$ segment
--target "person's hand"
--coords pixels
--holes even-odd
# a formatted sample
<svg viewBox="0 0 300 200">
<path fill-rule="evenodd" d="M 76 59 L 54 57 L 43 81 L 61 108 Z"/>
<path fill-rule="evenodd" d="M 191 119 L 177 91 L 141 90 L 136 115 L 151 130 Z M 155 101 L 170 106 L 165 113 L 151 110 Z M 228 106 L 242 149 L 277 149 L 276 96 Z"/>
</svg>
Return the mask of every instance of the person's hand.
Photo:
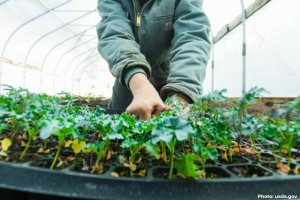
<svg viewBox="0 0 300 200">
<path fill-rule="evenodd" d="M 132 76 L 132 77 L 129 82 L 129 86 L 133 94 L 133 100 L 131 104 L 127 107 L 126 112 L 128 114 L 134 114 L 138 119 L 149 120 L 151 119 L 152 115 L 157 115 L 157 116 L 166 109 L 166 108 L 159 95 L 155 88 L 152 85 L 148 80 L 146 76 L 142 73 L 137 73 Z"/>
<path fill-rule="evenodd" d="M 184 104 L 188 104 L 188 102 L 182 95 L 178 94 L 174 94 L 169 97 L 171 98 L 176 95 L 176 96 L 180 102 Z M 189 112 L 190 108 L 188 107 L 187 106 L 184 110 L 185 113 L 187 114 Z M 168 105 L 167 108 L 168 110 Z"/>
</svg>

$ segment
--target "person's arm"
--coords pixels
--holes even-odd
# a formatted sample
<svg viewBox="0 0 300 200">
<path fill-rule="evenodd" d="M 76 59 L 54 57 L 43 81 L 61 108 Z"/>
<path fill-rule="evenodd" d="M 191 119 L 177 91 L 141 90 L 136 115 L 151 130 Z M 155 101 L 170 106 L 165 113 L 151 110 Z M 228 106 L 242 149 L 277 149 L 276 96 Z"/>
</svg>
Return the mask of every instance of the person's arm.
<svg viewBox="0 0 300 200">
<path fill-rule="evenodd" d="M 209 21 L 202 8 L 202 0 L 180 0 L 175 11 L 175 17 L 173 26 L 174 32 L 174 36 L 172 43 L 173 48 L 171 52 L 170 74 L 168 78 L 166 86 L 163 87 L 160 94 L 163 99 L 166 99 L 170 94 L 174 93 L 183 94 L 184 98 L 188 103 L 192 103 L 198 101 L 203 89 L 203 83 L 205 76 L 207 62 L 209 58 L 211 46 L 209 41 L 210 25 Z"/>
<path fill-rule="evenodd" d="M 146 77 L 150 77 L 151 70 L 150 66 L 145 57 L 140 51 L 140 46 L 135 40 L 135 39 L 131 25 L 132 22 L 127 18 L 127 15 L 123 8 L 120 0 L 99 0 L 98 5 L 98 10 L 102 18 L 101 22 L 97 25 L 97 31 L 99 40 L 98 49 L 103 58 L 108 62 L 110 70 L 113 76 L 117 78 L 123 86 L 129 86 L 133 94 L 134 98 L 131 104 L 126 110 L 127 114 L 135 114 L 139 119 L 150 120 L 153 114 L 158 115 L 161 111 L 165 110 L 165 107 L 157 92 Z"/>
<path fill-rule="evenodd" d="M 134 114 L 138 119 L 149 120 L 151 119 L 152 115 L 157 115 L 157 116 L 166 109 L 166 108 L 158 93 L 151 83 L 150 83 L 144 73 L 137 73 L 133 75 L 129 81 L 129 86 L 132 92 L 134 97 L 132 102 L 128 107 L 126 111 L 129 114 Z"/>
<path fill-rule="evenodd" d="M 146 60 L 145 56 L 140 52 L 140 46 L 135 40 L 131 24 L 133 23 L 127 18 L 127 14 L 124 10 L 122 6 L 121 0 L 98 0 L 98 10 L 100 15 L 102 19 L 97 26 L 97 31 L 99 40 L 98 45 L 98 50 L 104 59 L 108 62 L 110 70 L 113 76 L 118 79 L 123 86 L 127 86 L 127 83 L 125 83 L 125 72 L 126 72 L 132 75 L 131 69 L 139 67 L 140 72 L 145 74 L 150 78 L 151 69 L 149 64 Z"/>
</svg>

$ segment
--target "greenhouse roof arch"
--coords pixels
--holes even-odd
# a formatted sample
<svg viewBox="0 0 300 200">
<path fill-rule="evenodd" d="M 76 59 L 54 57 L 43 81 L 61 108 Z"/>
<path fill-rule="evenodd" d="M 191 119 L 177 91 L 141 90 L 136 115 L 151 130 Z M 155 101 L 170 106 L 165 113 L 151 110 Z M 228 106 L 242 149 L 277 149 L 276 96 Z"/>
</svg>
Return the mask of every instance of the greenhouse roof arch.
<svg viewBox="0 0 300 200">
<path fill-rule="evenodd" d="M 98 0 L 28 0 L 24 1 L 10 0 L 0 0 L 0 51 L 1 58 L 0 65 L 0 92 L 2 92 L 2 86 L 3 80 L 7 80 L 8 66 L 22 71 L 18 74 L 18 78 L 22 83 L 17 82 L 15 86 L 28 87 L 36 85 L 30 77 L 37 77 L 40 84 L 38 87 L 39 92 L 49 92 L 49 81 L 53 81 L 53 87 L 52 91 L 56 92 L 55 85 L 59 85 L 59 80 L 64 80 L 67 86 L 81 78 L 88 79 L 87 75 L 81 76 L 86 70 L 90 70 L 89 66 L 95 65 L 99 68 L 104 66 L 102 62 L 96 62 L 102 60 L 105 62 L 97 50 L 98 39 L 97 35 L 96 26 L 102 18 L 97 11 Z M 219 42 L 224 43 L 222 39 L 230 37 L 233 32 L 241 27 L 243 15 L 244 13 L 244 21 L 250 17 L 270 2 L 280 2 L 277 0 L 241 0 L 226 2 L 219 0 L 205 0 L 203 6 L 211 22 L 213 35 L 212 43 L 216 45 L 215 49 L 216 53 L 220 48 Z M 208 68 L 212 71 L 210 91 L 218 88 L 214 83 L 217 79 L 214 73 L 219 70 L 218 66 L 220 62 L 213 59 L 209 62 Z M 212 58 L 219 59 L 219 55 L 212 52 Z M 242 13 L 241 4 L 245 4 L 246 11 Z M 105 65 L 106 72 L 109 72 L 107 65 Z M 242 50 L 239 55 L 242 57 Z M 228 6 L 225 10 L 223 6 Z M 243 46 L 242 41 L 239 45 Z M 242 62 L 239 67 L 242 68 Z M 296 4 L 294 0 L 291 2 Z"/>
<path fill-rule="evenodd" d="M 78 54 L 78 52 L 86 51 L 86 49 L 90 49 L 90 42 L 97 39 L 97 35 L 95 29 L 96 24 L 100 21 L 100 17 L 97 13 L 97 17 L 93 16 L 94 19 L 92 23 L 87 18 L 88 14 L 96 13 L 97 1 L 95 0 L 91 0 L 84 2 L 76 0 L 69 0 L 65 1 L 59 0 L 52 1 L 44 0 L 30 0 L 27 2 L 21 2 L 24 4 L 29 4 L 25 6 L 26 11 L 31 11 L 32 6 L 36 4 L 39 8 L 37 14 L 30 18 L 22 21 L 17 27 L 13 29 L 12 33 L 8 35 L 1 52 L 0 72 L 0 89 L 2 93 L 2 72 L 3 62 L 9 60 L 10 63 L 17 63 L 17 66 L 23 67 L 24 80 L 23 81 L 23 87 L 26 87 L 26 72 L 28 68 L 33 69 L 40 72 L 41 82 L 42 82 L 43 73 L 49 74 L 54 76 L 58 76 L 56 73 L 56 68 L 53 68 L 53 64 L 48 64 L 52 66 L 52 70 L 43 71 L 48 62 L 47 59 L 52 56 L 50 54 L 59 52 L 64 55 L 59 46 L 69 46 L 69 42 L 73 42 L 71 47 L 66 52 L 70 54 Z M 29 24 L 33 24 L 43 17 L 50 14 L 57 18 L 61 22 L 60 26 L 56 21 L 56 25 L 51 24 L 53 28 L 40 35 L 34 41 L 27 52 L 25 49 L 26 55 L 24 56 L 24 62 L 18 62 L 22 59 L 16 61 L 13 59 L 8 59 L 5 57 L 11 58 L 12 56 L 6 54 L 11 54 L 11 52 L 7 51 L 7 47 L 14 46 L 15 35 Z M 32 51 L 38 44 L 41 40 L 55 32 L 57 32 L 64 28 L 63 33 L 70 32 L 66 35 L 72 34 L 65 38 L 52 47 L 53 43 L 52 43 L 46 47 L 52 46 L 51 47 L 42 57 L 41 65 L 34 65 L 38 67 L 33 67 L 29 58 Z M 16 5 L 8 5 L 15 3 L 14 0 L 0 1 L 0 6 L 8 6 L 6 16 L 12 6 L 13 8 L 23 10 Z M 71 16 L 78 16 L 69 18 L 71 17 L 62 18 L 60 13 L 76 13 Z M 32 56 L 32 57 L 36 56 L 35 51 Z M 41 93 L 42 91 L 42 83 L 41 85 Z M 78 15 L 78 13 L 84 13 L 82 14 Z M 91 35 L 93 38 L 89 39 Z M 71 61 L 74 60 L 72 56 Z M 51 62 L 54 60 L 50 58 Z M 72 41 L 76 38 L 76 41 Z M 65 59 L 68 61 L 71 59 Z M 60 59 L 57 63 L 59 64 Z"/>
</svg>

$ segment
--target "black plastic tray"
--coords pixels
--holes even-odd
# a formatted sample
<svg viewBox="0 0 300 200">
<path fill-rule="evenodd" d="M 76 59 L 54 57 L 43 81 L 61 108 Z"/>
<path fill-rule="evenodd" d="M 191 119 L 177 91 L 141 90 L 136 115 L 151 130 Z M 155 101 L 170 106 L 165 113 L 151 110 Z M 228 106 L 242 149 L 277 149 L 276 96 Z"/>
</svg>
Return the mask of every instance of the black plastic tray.
<svg viewBox="0 0 300 200">
<path fill-rule="evenodd" d="M 219 162 L 210 162 L 210 166 L 205 167 L 207 172 L 212 171 L 222 172 L 224 177 L 220 179 L 194 180 L 178 179 L 170 180 L 155 177 L 156 172 L 162 170 L 169 171 L 169 167 L 159 167 L 154 165 L 155 159 L 146 156 L 147 165 L 141 169 L 147 168 L 147 176 L 143 178 L 139 178 L 115 177 L 111 176 L 111 172 L 115 172 L 122 167 L 118 162 L 104 165 L 108 170 L 102 174 L 92 174 L 75 172 L 76 162 L 61 170 L 56 169 L 51 171 L 48 169 L 38 167 L 34 164 L 38 161 L 31 161 L 24 163 L 16 164 L 0 161 L 0 188 L 2 188 L 0 196 L 3 196 L 3 190 L 10 194 L 20 192 L 26 192 L 32 195 L 30 199 L 36 199 L 54 196 L 83 199 L 142 199 L 146 200 L 169 199 L 177 200 L 210 199 L 257 199 L 259 194 L 268 195 L 298 195 L 300 198 L 300 175 L 280 175 L 275 172 L 270 170 L 254 160 L 247 158 L 245 160 L 249 168 L 254 167 L 262 170 L 269 176 L 264 176 L 253 178 L 246 178 L 237 176 L 231 169 L 233 167 L 243 167 L 245 164 L 223 164 Z M 40 160 L 53 160 L 53 154 L 40 157 L 36 155 Z M 300 165 L 300 160 L 292 160 L 292 166 Z M 262 155 L 271 155 L 271 151 L 261 150 Z M 42 193 L 43 197 L 32 198 Z M 119 112 L 110 110 L 110 114 Z M 288 161 L 284 158 L 282 158 L 283 163 Z M 61 152 L 68 153 L 67 149 Z M 270 163 L 276 164 L 272 160 Z"/>
<path fill-rule="evenodd" d="M 105 114 L 111 114 L 109 115 L 116 114 L 121 114 L 127 110 L 124 109 L 106 109 L 105 112 Z"/>
</svg>

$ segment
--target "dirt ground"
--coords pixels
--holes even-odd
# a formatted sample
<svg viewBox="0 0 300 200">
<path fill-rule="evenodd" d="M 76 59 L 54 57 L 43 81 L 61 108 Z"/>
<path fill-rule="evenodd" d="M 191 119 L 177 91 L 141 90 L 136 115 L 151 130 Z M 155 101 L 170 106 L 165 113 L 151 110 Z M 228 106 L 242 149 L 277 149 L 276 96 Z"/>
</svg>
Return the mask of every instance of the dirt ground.
<svg viewBox="0 0 300 200">
<path fill-rule="evenodd" d="M 78 106 L 81 106 L 85 104 L 89 106 L 90 107 L 96 107 L 97 105 L 101 107 L 102 108 L 107 108 L 107 107 L 109 103 L 110 99 L 102 99 L 98 98 L 94 99 L 89 99 L 89 100 L 82 98 L 74 98 L 74 104 Z M 67 103 L 62 103 L 65 104 Z"/>
<path fill-rule="evenodd" d="M 272 109 L 273 105 L 269 104 L 265 105 L 261 105 L 251 104 L 247 110 L 247 114 L 256 116 L 256 117 L 260 115 L 267 115 L 268 112 Z M 221 102 L 219 103 L 219 107 L 230 109 L 238 105 L 235 104 L 237 103 L 231 102 L 225 103 Z"/>
<path fill-rule="evenodd" d="M 248 114 L 258 116 L 262 114 L 265 115 L 272 109 L 273 105 L 274 104 L 266 103 L 265 105 L 261 105 L 251 104 L 247 110 L 247 112 Z M 80 106 L 84 104 L 86 104 L 90 107 L 96 107 L 96 105 L 98 105 L 103 108 L 107 108 L 110 99 L 91 99 L 90 98 L 89 103 L 85 100 L 83 99 L 79 99 L 74 102 L 76 106 L 77 105 Z M 220 107 L 229 109 L 235 107 L 236 105 L 236 103 L 235 102 L 231 102 L 225 103 L 220 102 L 219 105 Z"/>
</svg>

